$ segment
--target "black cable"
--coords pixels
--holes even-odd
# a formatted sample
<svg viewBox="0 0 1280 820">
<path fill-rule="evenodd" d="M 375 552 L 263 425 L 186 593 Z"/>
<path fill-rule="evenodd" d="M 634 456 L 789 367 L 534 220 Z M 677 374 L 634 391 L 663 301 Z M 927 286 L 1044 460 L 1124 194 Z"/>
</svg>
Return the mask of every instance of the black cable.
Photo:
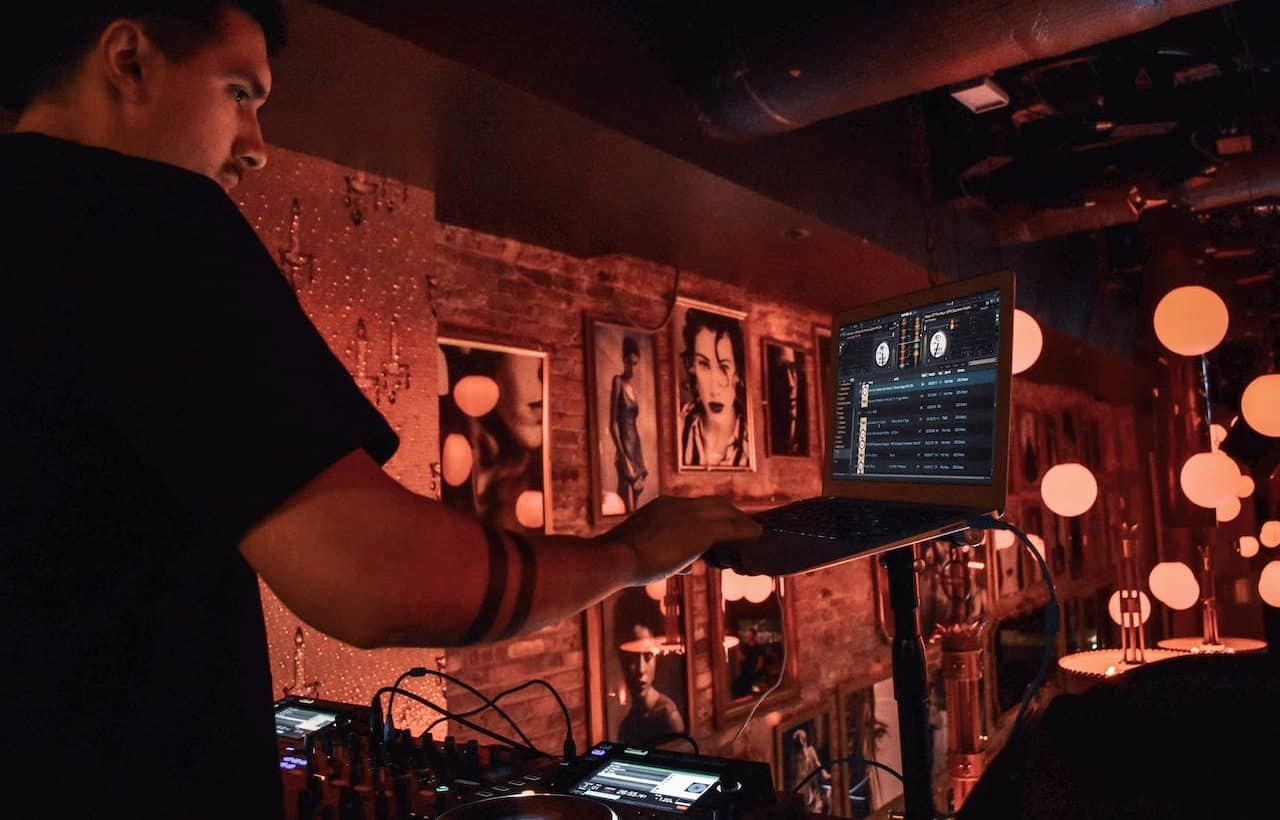
<svg viewBox="0 0 1280 820">
<path fill-rule="evenodd" d="M 507 737 L 498 734 L 471 722 L 415 693 L 403 689 L 395 690 L 402 695 L 418 702 L 477 732 L 514 748 L 521 748 L 544 757 L 553 757 L 531 745 L 524 745 Z M 382 694 L 393 691 L 394 687 L 382 687 L 371 697 L 371 709 L 376 713 L 380 713 L 381 709 L 380 701 Z"/>
<path fill-rule="evenodd" d="M 1009 523 L 987 516 L 981 516 L 969 521 L 970 529 L 994 529 L 1011 531 L 1017 536 L 1031 553 L 1038 563 L 1047 586 L 1049 599 L 1045 609 L 1045 648 L 1037 674 L 1029 684 L 1025 692 L 1010 735 L 1011 740 L 1020 730 L 1025 716 L 1035 695 L 1044 682 L 1052 665 L 1056 647 L 1056 638 L 1060 628 L 1060 609 L 1052 576 L 1042 554 L 1019 528 Z"/>
<path fill-rule="evenodd" d="M 859 764 L 880 769 L 897 778 L 899 782 L 903 782 L 902 774 L 888 765 L 856 755 L 851 755 L 831 761 L 827 766 L 820 766 L 809 773 L 796 784 L 793 791 L 798 793 L 803 786 L 822 771 L 832 769 L 839 765 Z M 935 808 L 934 813 L 934 820 L 951 820 L 957 816 L 958 812 L 946 813 L 937 812 Z M 869 772 L 864 778 L 848 790 L 850 794 L 867 783 L 871 776 Z"/>
<path fill-rule="evenodd" d="M 485 704 L 473 709 L 458 714 L 464 717 L 469 717 L 480 713 L 489 708 L 494 708 L 506 716 L 496 705 L 502 698 L 536 685 L 540 685 L 548 689 L 556 700 L 562 712 L 566 728 L 564 756 L 566 760 L 576 757 L 576 752 L 574 742 L 572 738 L 572 724 L 570 714 L 564 701 L 556 689 L 548 682 L 542 679 L 534 679 L 499 693 L 491 699 L 480 696 Z M 439 718 L 427 726 L 426 731 L 428 733 L 447 718 Z M 521 732 L 517 727 L 516 732 Z M 512 720 L 508 717 L 508 723 Z"/>
<path fill-rule="evenodd" d="M 420 666 L 411 668 L 402 674 L 393 686 L 387 709 L 385 724 L 388 728 L 387 735 L 393 725 L 392 714 L 392 706 L 396 692 L 400 691 L 400 683 L 407 677 L 422 677 L 429 674 L 434 675 L 443 680 L 457 685 L 479 698 L 486 705 L 480 708 L 493 708 L 507 722 L 526 745 L 533 748 L 532 743 L 510 716 L 503 710 L 495 705 L 496 700 L 490 700 L 474 687 L 458 678 L 448 674 Z"/>
<path fill-rule="evenodd" d="M 643 748 L 647 750 L 651 750 L 661 744 L 674 740 L 685 740 L 692 748 L 694 754 L 701 754 L 696 740 L 686 733 L 682 732 L 671 732 L 662 734 L 650 739 L 644 744 Z"/>
</svg>

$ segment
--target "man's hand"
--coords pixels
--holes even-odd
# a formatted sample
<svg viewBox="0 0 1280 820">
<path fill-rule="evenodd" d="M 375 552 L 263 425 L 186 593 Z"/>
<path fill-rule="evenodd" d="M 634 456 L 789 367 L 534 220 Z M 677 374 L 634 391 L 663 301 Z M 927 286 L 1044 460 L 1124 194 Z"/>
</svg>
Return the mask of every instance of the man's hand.
<svg viewBox="0 0 1280 820">
<path fill-rule="evenodd" d="M 762 531 L 758 524 L 721 497 L 686 498 L 663 496 L 643 506 L 623 523 L 596 539 L 601 542 L 625 547 L 623 554 L 631 558 L 630 585 L 642 585 L 663 579 L 686 568 L 713 544 L 721 541 L 759 538 Z"/>
</svg>

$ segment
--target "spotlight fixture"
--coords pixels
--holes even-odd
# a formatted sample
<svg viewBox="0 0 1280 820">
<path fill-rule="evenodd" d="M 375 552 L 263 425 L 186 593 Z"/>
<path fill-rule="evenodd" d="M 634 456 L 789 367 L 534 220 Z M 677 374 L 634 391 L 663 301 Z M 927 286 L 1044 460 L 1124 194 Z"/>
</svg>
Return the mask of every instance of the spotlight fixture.
<svg viewBox="0 0 1280 820">
<path fill-rule="evenodd" d="M 1009 102 L 1009 95 L 990 77 L 985 77 L 954 88 L 950 93 L 952 97 L 975 113 L 982 113 L 1007 106 Z"/>
</svg>

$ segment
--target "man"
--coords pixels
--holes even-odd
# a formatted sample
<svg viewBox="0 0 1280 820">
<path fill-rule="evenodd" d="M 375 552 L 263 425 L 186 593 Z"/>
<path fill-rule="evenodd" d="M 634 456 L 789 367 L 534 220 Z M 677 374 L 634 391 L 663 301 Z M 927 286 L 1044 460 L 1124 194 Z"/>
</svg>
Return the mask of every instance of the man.
<svg viewBox="0 0 1280 820">
<path fill-rule="evenodd" d="M 715 540 L 757 535 L 757 527 L 720 500 L 659 499 L 600 539 L 512 536 L 403 490 L 378 467 L 396 448 L 395 436 L 325 346 L 226 191 L 267 160 L 256 114 L 272 88 L 267 54 L 284 41 L 279 2 L 77 1 L 37 6 L 10 27 L 2 102 L 20 115 L 13 134 L 0 139 L 3 214 L 0 429 L 6 459 L 0 485 L 0 616 L 4 626 L 3 756 L 6 771 L 46 816 L 279 817 L 281 805 L 271 712 L 272 697 L 255 572 L 309 624 L 355 646 L 456 645 L 511 636 L 563 619 L 622 586 L 652 582 L 686 566 Z"/>
</svg>

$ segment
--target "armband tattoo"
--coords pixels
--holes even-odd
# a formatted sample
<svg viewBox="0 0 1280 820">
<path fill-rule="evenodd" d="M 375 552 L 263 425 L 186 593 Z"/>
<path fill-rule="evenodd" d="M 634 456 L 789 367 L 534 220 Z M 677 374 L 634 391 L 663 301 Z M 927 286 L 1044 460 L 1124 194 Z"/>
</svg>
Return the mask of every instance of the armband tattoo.
<svg viewBox="0 0 1280 820">
<path fill-rule="evenodd" d="M 519 632 L 527 622 L 531 609 L 536 582 L 536 557 L 532 545 L 523 535 L 513 532 L 506 532 L 516 545 L 519 562 L 519 577 L 517 598 L 508 624 L 502 631 L 500 638 L 509 638 Z"/>
<path fill-rule="evenodd" d="M 489 574 L 482 604 L 476 618 L 460 638 L 460 642 L 464 644 L 475 643 L 488 634 L 492 627 L 507 586 L 508 561 L 504 542 L 498 530 L 485 526 L 484 530 L 488 547 L 489 567 Z"/>
</svg>

